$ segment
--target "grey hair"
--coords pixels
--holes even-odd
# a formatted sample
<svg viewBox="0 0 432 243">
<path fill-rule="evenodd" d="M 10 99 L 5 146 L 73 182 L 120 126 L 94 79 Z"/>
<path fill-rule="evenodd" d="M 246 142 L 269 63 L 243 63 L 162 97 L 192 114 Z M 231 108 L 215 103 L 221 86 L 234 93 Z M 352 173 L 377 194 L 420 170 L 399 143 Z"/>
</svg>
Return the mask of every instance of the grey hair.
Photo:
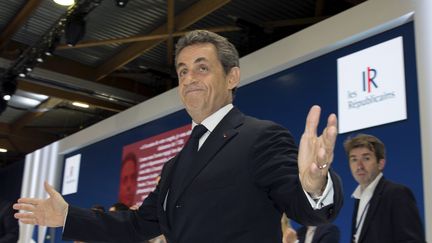
<svg viewBox="0 0 432 243">
<path fill-rule="evenodd" d="M 184 36 L 179 39 L 176 45 L 175 58 L 175 63 L 177 63 L 177 59 L 179 54 L 185 47 L 196 44 L 200 44 L 209 43 L 213 44 L 216 48 L 218 57 L 223 67 L 225 74 L 228 74 L 233 67 L 239 67 L 239 55 L 234 45 L 225 38 L 215 33 L 205 30 L 195 30 L 189 32 Z"/>
</svg>

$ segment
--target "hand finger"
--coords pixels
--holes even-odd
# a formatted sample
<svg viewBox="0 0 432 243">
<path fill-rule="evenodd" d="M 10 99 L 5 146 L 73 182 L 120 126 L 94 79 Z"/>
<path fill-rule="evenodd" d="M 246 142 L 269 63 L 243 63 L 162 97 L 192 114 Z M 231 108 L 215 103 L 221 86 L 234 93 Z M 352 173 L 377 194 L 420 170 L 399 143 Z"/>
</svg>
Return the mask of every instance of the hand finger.
<svg viewBox="0 0 432 243">
<path fill-rule="evenodd" d="M 25 224 L 29 224 L 36 225 L 36 220 L 34 219 L 19 219 L 19 221 Z"/>
<path fill-rule="evenodd" d="M 19 200 L 18 198 L 18 203 L 27 204 L 31 204 L 36 205 L 41 203 L 42 201 L 41 199 L 29 198 L 20 198 Z"/>
<path fill-rule="evenodd" d="M 49 195 L 50 197 L 54 197 L 56 195 L 57 191 L 49 184 L 45 181 L 44 183 L 44 187 L 46 191 Z"/>
<path fill-rule="evenodd" d="M 316 136 L 317 132 L 317 129 L 319 121 L 321 109 L 318 105 L 313 105 L 315 106 L 312 106 L 307 116 L 306 121 L 305 129 L 304 134 L 310 137 L 312 137 Z"/>
<path fill-rule="evenodd" d="M 35 206 L 31 204 L 14 204 L 13 207 L 15 210 L 23 210 L 27 211 L 32 212 L 35 210 Z"/>
<path fill-rule="evenodd" d="M 23 212 L 17 212 L 19 213 L 15 213 L 14 216 L 15 218 L 20 219 L 33 219 L 35 217 L 33 213 Z"/>
<path fill-rule="evenodd" d="M 331 114 L 328 119 L 327 127 L 326 128 L 323 133 L 323 141 L 324 147 L 326 151 L 326 158 L 327 162 L 331 162 L 333 159 L 333 153 L 336 141 L 337 135 L 337 119 L 335 114 Z"/>
</svg>

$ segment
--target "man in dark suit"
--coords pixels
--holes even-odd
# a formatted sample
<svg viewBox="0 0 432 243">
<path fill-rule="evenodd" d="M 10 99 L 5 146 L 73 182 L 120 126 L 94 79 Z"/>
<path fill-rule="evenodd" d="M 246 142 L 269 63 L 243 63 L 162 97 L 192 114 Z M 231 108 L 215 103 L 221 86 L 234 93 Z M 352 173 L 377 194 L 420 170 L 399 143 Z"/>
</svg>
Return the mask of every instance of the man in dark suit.
<svg viewBox="0 0 432 243">
<path fill-rule="evenodd" d="M 7 201 L 0 198 L 0 243 L 15 243 L 18 241 L 19 235 L 19 229 L 18 220 L 13 217 L 14 213 L 14 211 L 12 207 L 12 203 Z"/>
<path fill-rule="evenodd" d="M 280 224 L 281 213 L 285 212 L 291 218 L 304 224 L 322 224 L 334 219 L 343 204 L 339 177 L 329 170 L 333 157 L 333 151 L 336 138 L 336 115 L 330 115 L 324 133 L 318 137 L 316 133 L 321 109 L 317 106 L 312 107 L 307 117 L 305 130 L 298 151 L 293 138 L 286 129 L 272 122 L 260 120 L 245 115 L 232 105 L 235 90 L 240 80 L 239 58 L 235 47 L 224 38 L 214 33 L 200 30 L 190 32 L 180 39 L 176 47 L 176 68 L 179 79 L 178 93 L 192 121 L 193 132 L 189 141 L 180 153 L 164 165 L 158 186 L 145 200 L 138 211 L 123 212 L 119 214 L 94 214 L 87 210 L 69 206 L 51 186 L 44 185 L 51 198 L 44 200 L 23 198 L 13 207 L 34 213 L 19 213 L 15 216 L 25 223 L 64 227 L 63 236 L 67 238 L 120 242 L 136 242 L 163 234 L 169 242 L 180 243 L 213 242 L 253 242 L 280 243 L 282 239 Z M 199 129 L 205 134 L 196 135 Z"/>
<path fill-rule="evenodd" d="M 340 242 L 340 231 L 338 227 L 336 225 L 332 224 L 323 224 L 325 225 L 315 226 L 304 226 L 300 227 L 297 231 L 298 243 L 336 243 Z"/>
<path fill-rule="evenodd" d="M 354 178 L 359 184 L 352 196 L 356 200 L 353 214 L 352 225 L 352 230 L 353 242 L 357 243 L 406 242 L 416 243 L 425 242 L 425 238 L 423 226 L 421 221 L 414 196 L 410 189 L 405 186 L 386 180 L 383 176 L 383 170 L 386 162 L 385 157 L 385 146 L 379 139 L 373 136 L 364 134 L 360 134 L 353 138 L 348 138 L 344 143 L 344 147 L 349 160 L 350 169 Z"/>
</svg>

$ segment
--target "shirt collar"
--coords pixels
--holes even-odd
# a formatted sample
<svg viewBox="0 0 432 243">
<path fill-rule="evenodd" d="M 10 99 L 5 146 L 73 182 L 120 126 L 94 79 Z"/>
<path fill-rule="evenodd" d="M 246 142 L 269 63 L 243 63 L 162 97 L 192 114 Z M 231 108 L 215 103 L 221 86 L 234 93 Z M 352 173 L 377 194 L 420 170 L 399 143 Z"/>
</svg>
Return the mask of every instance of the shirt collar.
<svg viewBox="0 0 432 243">
<path fill-rule="evenodd" d="M 227 104 L 211 115 L 203 120 L 201 123 L 201 124 L 205 126 L 209 132 L 212 132 L 219 123 L 228 113 L 234 106 L 231 104 Z M 192 122 L 192 129 L 198 124 L 193 121 Z"/>
<path fill-rule="evenodd" d="M 380 179 L 382 178 L 383 174 L 381 171 L 376 178 L 375 178 L 362 192 L 361 187 L 359 184 L 353 193 L 351 197 L 356 199 L 360 199 L 364 197 L 368 197 L 371 198 L 376 187 Z"/>
</svg>

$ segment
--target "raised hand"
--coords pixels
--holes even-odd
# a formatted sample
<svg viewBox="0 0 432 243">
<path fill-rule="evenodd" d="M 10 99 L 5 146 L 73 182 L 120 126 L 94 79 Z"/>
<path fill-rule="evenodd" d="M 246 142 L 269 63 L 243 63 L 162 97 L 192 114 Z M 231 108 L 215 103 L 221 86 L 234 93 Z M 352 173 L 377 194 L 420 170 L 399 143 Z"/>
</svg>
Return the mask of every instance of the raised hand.
<svg viewBox="0 0 432 243">
<path fill-rule="evenodd" d="M 23 210 L 27 212 L 23 212 L 15 213 L 15 218 L 19 219 L 20 222 L 27 224 L 39 225 L 44 226 L 55 227 L 64 226 L 64 224 L 67 212 L 68 204 L 63 198 L 52 186 L 45 182 L 44 185 L 46 191 L 49 195 L 49 198 L 45 199 L 26 198 L 22 198 L 18 199 L 18 202 L 13 205 L 13 208 L 17 210 Z"/>
<path fill-rule="evenodd" d="M 337 119 L 335 114 L 331 114 L 328 118 L 327 125 L 322 134 L 318 138 L 317 133 L 317 128 L 319 123 L 321 108 L 315 104 L 309 111 L 306 121 L 305 129 L 300 142 L 298 160 L 300 179 L 303 189 L 313 195 L 320 196 L 322 193 L 326 184 L 327 178 L 327 173 L 333 160 L 333 153 L 337 135 Z"/>
</svg>

